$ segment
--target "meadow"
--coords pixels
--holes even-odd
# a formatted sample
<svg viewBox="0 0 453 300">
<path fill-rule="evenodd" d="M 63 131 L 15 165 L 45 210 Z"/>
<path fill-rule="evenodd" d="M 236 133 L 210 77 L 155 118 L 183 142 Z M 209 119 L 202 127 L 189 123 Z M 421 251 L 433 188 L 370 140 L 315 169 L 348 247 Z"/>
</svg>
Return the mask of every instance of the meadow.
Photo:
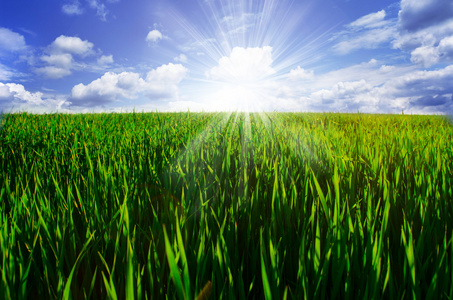
<svg viewBox="0 0 453 300">
<path fill-rule="evenodd" d="M 443 116 L 427 116 L 309 113 L 188 113 L 67 114 L 38 115 L 23 113 L 5 115 L 0 133 L 0 298 L 11 299 L 247 299 L 412 299 L 453 299 L 453 125 Z"/>
</svg>

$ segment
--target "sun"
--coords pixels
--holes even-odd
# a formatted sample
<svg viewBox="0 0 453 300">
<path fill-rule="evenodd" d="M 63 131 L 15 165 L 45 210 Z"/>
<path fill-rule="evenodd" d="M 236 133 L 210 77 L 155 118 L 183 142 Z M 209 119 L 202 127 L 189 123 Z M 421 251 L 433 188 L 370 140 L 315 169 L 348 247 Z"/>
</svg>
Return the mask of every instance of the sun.
<svg viewBox="0 0 453 300">
<path fill-rule="evenodd" d="M 233 48 L 231 54 L 220 58 L 217 65 L 207 71 L 205 75 L 215 89 L 215 91 L 207 96 L 215 101 L 220 109 L 227 110 L 247 111 L 260 110 L 261 105 L 266 99 L 266 90 L 271 84 L 272 77 L 276 72 L 272 67 L 272 47 L 266 46 L 262 47 L 247 48 L 237 47 Z"/>
<path fill-rule="evenodd" d="M 259 111 L 291 108 L 294 99 L 286 97 L 285 91 L 292 90 L 285 85 L 290 71 L 308 60 L 313 44 L 303 38 L 300 38 L 295 26 L 303 20 L 305 10 L 299 10 L 298 14 L 293 13 L 293 0 L 225 1 L 203 1 L 198 2 L 205 14 L 198 16 L 195 22 L 183 12 L 173 11 L 170 15 L 178 26 L 190 39 L 184 47 L 188 52 L 192 51 L 190 79 L 186 81 L 190 91 L 186 96 L 208 111 Z"/>
</svg>

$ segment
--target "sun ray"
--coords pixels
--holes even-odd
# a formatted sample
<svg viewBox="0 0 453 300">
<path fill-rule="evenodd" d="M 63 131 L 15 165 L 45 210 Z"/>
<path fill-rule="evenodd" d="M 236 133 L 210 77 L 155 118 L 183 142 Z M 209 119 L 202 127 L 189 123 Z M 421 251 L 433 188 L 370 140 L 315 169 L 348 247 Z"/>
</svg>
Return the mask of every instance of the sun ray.
<svg viewBox="0 0 453 300">
<path fill-rule="evenodd" d="M 187 41 L 183 48 L 191 54 L 190 73 L 185 86 L 186 96 L 199 102 L 208 111 L 250 111 L 284 109 L 291 110 L 294 99 L 279 96 L 280 89 L 285 88 L 288 74 L 292 69 L 314 63 L 320 59 L 319 48 L 328 43 L 327 35 L 331 28 L 320 27 L 316 32 L 296 32 L 296 28 L 300 28 L 309 13 L 313 3 L 309 1 L 302 4 L 292 0 L 230 1 L 213 1 L 197 0 L 203 14 L 197 16 L 197 23 L 192 20 L 193 16 L 175 9 L 170 10 L 169 16 L 187 35 Z"/>
</svg>

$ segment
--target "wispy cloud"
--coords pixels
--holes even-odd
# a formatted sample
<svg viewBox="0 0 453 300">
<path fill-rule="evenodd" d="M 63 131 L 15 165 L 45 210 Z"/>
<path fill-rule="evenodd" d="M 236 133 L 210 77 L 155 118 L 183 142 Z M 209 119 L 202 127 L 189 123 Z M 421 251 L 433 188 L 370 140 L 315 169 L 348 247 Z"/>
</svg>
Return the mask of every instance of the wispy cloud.
<svg viewBox="0 0 453 300">
<path fill-rule="evenodd" d="M 375 49 L 386 44 L 387 44 L 396 39 L 397 35 L 396 20 L 385 20 L 386 14 L 385 9 L 377 12 L 366 15 L 356 20 L 345 26 L 347 29 L 339 33 L 333 39 L 338 41 L 332 48 L 339 54 L 344 55 L 360 49 Z"/>
<path fill-rule="evenodd" d="M 72 1 L 74 2 L 64 4 L 62 7 L 62 12 L 68 15 L 79 15 L 83 14 L 84 11 L 79 1 Z"/>
</svg>

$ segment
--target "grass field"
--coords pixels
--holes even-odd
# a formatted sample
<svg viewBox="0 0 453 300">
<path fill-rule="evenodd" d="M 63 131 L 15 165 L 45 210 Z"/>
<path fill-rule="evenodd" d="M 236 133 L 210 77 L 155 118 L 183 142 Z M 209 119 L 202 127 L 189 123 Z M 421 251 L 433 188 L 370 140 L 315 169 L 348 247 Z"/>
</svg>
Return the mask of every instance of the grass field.
<svg viewBox="0 0 453 300">
<path fill-rule="evenodd" d="M 242 113 L 188 113 L 66 114 L 33 115 L 24 113 L 5 115 L 0 133 L 0 266 L 1 270 L 0 297 L 15 299 L 157 299 L 162 298 L 209 299 L 333 299 L 371 299 L 382 298 L 453 299 L 453 126 L 442 116 L 372 115 L 362 114 Z"/>
</svg>

